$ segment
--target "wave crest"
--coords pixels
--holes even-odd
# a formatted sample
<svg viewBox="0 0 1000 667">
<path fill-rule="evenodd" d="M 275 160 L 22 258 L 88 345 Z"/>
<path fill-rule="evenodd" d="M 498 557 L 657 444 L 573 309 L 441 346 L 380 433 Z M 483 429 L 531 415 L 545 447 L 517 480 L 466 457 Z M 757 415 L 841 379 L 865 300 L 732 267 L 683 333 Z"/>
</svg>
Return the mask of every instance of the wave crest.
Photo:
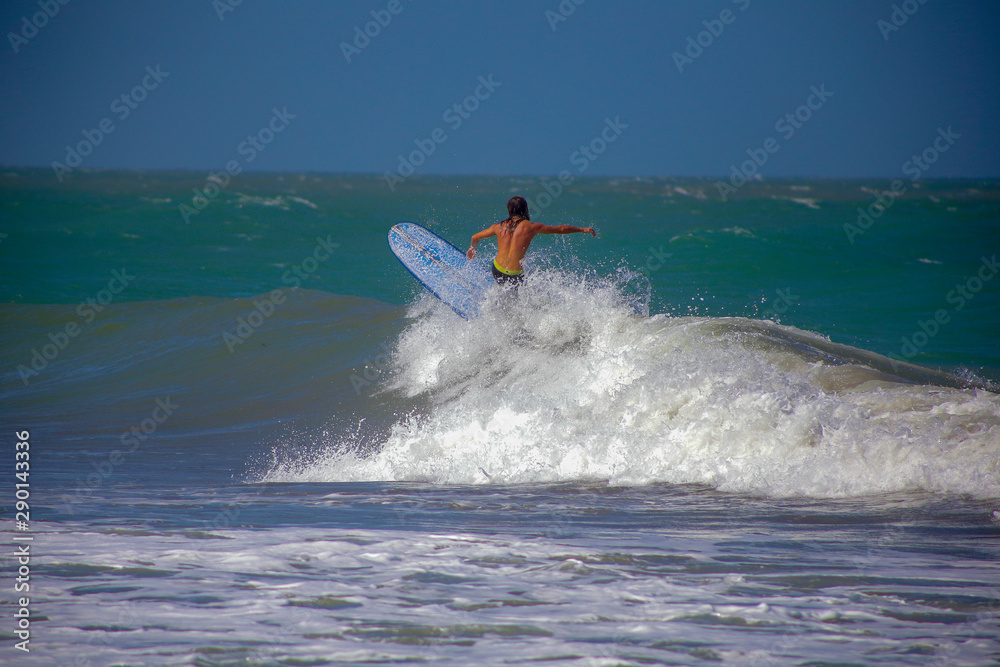
<svg viewBox="0 0 1000 667">
<path fill-rule="evenodd" d="M 969 388 L 957 377 L 896 363 L 875 354 L 831 342 L 822 336 L 769 322 L 736 318 L 646 316 L 639 300 L 624 288 L 635 277 L 621 274 L 611 281 L 543 268 L 515 294 L 496 290 L 478 319 L 465 323 L 432 297 L 426 295 L 408 309 L 413 320 L 396 341 L 389 391 L 427 399 L 423 413 L 400 419 L 377 449 L 363 454 L 349 442 L 338 442 L 319 457 L 275 464 L 265 481 L 424 481 L 459 484 L 595 481 L 618 485 L 698 483 L 733 492 L 780 497 L 794 496 L 833 497 L 917 490 L 988 497 L 1000 496 L 1000 396 L 980 388 Z"/>
</svg>

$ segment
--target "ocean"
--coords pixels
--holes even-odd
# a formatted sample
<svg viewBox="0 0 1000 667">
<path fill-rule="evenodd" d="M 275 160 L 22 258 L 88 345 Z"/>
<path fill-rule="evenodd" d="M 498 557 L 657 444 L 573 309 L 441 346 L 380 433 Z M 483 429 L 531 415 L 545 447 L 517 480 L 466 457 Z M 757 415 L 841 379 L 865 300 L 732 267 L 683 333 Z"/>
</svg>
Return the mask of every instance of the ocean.
<svg viewBox="0 0 1000 667">
<path fill-rule="evenodd" d="M 0 420 L 5 443 L 2 664 L 61 665 L 351 665 L 355 664 L 556 665 L 986 665 L 1000 658 L 1000 181 L 915 181 L 896 196 L 889 180 L 760 180 L 723 193 L 713 179 L 587 178 L 562 186 L 551 177 L 411 177 L 391 191 L 378 175 L 76 171 L 59 183 L 48 169 L 8 169 L 0 175 Z M 422 288 L 390 254 L 385 234 L 396 221 L 413 220 L 465 249 L 472 234 L 501 219 L 512 194 L 527 196 L 535 222 L 597 227 L 598 235 L 537 236 L 519 293 L 491 292 L 478 318 L 466 322 Z M 485 241 L 475 261 L 489 262 L 493 242 Z"/>
</svg>

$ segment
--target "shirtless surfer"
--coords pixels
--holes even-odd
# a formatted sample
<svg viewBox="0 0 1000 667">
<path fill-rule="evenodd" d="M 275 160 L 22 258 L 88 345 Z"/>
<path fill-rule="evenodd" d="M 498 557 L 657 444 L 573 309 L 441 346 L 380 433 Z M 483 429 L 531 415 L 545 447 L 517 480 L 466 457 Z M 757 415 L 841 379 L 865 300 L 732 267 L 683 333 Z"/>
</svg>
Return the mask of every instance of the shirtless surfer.
<svg viewBox="0 0 1000 667">
<path fill-rule="evenodd" d="M 468 260 L 475 257 L 477 243 L 481 240 L 495 236 L 498 240 L 498 251 L 493 263 L 492 273 L 499 285 L 510 283 L 515 286 L 523 280 L 523 270 L 521 263 L 533 238 L 538 234 L 555 234 L 588 233 L 596 237 L 594 229 L 590 227 L 584 228 L 567 225 L 551 226 L 531 222 L 526 200 L 520 196 L 514 196 L 507 202 L 508 218 L 472 236 L 471 245 L 466 254 Z"/>
</svg>

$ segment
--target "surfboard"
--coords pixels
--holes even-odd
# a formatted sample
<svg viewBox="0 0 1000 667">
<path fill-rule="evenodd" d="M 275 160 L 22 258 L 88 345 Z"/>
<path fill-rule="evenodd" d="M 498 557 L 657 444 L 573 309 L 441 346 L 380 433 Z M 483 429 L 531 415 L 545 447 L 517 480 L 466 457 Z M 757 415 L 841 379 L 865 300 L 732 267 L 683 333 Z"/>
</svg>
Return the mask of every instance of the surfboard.
<svg viewBox="0 0 1000 667">
<path fill-rule="evenodd" d="M 467 260 L 465 253 L 444 239 L 423 227 L 411 222 L 400 222 L 390 228 L 388 235 L 389 247 L 406 269 L 427 289 L 464 319 L 471 319 L 477 316 L 487 290 L 496 283 L 480 262 Z"/>
</svg>

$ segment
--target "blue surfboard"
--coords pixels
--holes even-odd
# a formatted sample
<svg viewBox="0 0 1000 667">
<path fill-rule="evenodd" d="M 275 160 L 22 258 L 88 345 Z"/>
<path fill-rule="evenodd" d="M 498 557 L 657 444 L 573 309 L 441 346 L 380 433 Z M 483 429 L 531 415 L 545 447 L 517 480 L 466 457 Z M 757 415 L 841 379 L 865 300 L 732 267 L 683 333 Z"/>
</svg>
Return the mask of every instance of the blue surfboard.
<svg viewBox="0 0 1000 667">
<path fill-rule="evenodd" d="M 433 294 L 466 320 L 476 317 L 487 290 L 496 283 L 481 263 L 467 259 L 465 253 L 450 243 L 423 227 L 411 222 L 400 222 L 389 229 L 388 242 L 391 250 L 408 271 Z"/>
</svg>

